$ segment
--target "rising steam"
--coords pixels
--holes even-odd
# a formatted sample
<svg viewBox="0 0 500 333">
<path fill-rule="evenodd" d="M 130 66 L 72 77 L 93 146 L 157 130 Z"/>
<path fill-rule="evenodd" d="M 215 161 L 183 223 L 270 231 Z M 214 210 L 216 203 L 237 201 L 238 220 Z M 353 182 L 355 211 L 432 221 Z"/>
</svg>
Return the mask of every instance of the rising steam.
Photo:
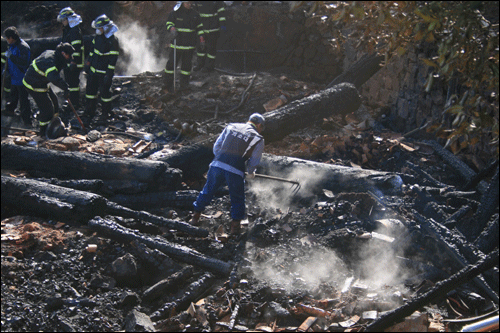
<svg viewBox="0 0 500 333">
<path fill-rule="evenodd" d="M 116 35 L 119 40 L 121 48 L 125 54 L 119 57 L 120 66 L 123 70 L 122 75 L 132 75 L 147 72 L 145 71 L 158 72 L 165 68 L 167 57 L 167 48 L 163 48 L 163 55 L 157 56 L 155 50 L 159 47 L 160 39 L 157 34 L 141 26 L 136 22 L 131 22 L 123 21 L 118 23 L 119 29 Z"/>
</svg>

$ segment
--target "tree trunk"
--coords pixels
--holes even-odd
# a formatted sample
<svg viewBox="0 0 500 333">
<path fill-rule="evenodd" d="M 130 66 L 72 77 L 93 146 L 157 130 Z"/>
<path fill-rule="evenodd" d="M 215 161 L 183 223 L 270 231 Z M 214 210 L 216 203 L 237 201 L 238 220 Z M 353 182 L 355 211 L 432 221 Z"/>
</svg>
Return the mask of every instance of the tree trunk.
<svg viewBox="0 0 500 333">
<path fill-rule="evenodd" d="M 364 169 L 340 166 L 310 161 L 297 158 L 279 156 L 264 154 L 257 171 L 261 173 L 299 181 L 301 186 L 299 194 L 303 191 L 317 191 L 324 189 L 330 190 L 337 193 L 346 191 L 359 192 L 365 192 L 369 190 L 378 193 L 397 193 L 401 191 L 402 180 L 399 176 L 391 173 Z"/>
<path fill-rule="evenodd" d="M 109 220 L 97 217 L 89 221 L 90 228 L 96 231 L 100 232 L 106 236 L 123 243 L 130 242 L 136 240 L 151 248 L 161 251 L 174 259 L 193 265 L 197 266 L 221 275 L 226 276 L 231 272 L 231 264 L 213 258 L 207 257 L 196 251 L 185 246 L 171 243 L 161 237 L 153 237 L 139 233 L 135 230 L 129 229 Z"/>
<path fill-rule="evenodd" d="M 136 211 L 119 205 L 106 199 L 99 195 L 58 186 L 35 180 L 2 176 L 1 181 L 2 206 L 16 214 L 31 214 L 35 216 L 52 219 L 60 219 L 68 221 L 75 221 L 81 223 L 86 223 L 95 216 L 116 215 L 128 218 L 135 218 L 161 226 L 177 230 L 196 237 L 208 237 L 208 231 L 191 225 L 187 222 L 172 220 L 143 211 Z"/>
<path fill-rule="evenodd" d="M 265 129 L 263 133 L 266 143 L 269 143 L 281 140 L 286 136 L 298 130 L 309 126 L 319 119 L 337 114 L 344 115 L 351 113 L 357 110 L 361 104 L 361 99 L 355 86 L 349 83 L 342 83 L 317 93 L 293 102 L 275 110 L 265 113 L 266 120 Z"/>
<path fill-rule="evenodd" d="M 353 64 L 349 69 L 345 71 L 328 84 L 327 89 L 343 82 L 351 83 L 358 89 L 375 74 L 378 70 L 382 68 L 381 64 L 385 57 L 374 54 L 370 55 L 366 55 Z"/>
<path fill-rule="evenodd" d="M 21 170 L 32 172 L 42 172 L 52 177 L 63 179 L 109 179 L 134 180 L 156 186 L 160 185 L 171 190 L 179 189 L 181 184 L 181 170 L 169 168 L 167 164 L 158 161 L 140 160 L 129 158 L 119 158 L 105 155 L 74 152 L 69 152 L 46 149 L 38 149 L 2 143 L 1 148 L 1 169 Z"/>
</svg>

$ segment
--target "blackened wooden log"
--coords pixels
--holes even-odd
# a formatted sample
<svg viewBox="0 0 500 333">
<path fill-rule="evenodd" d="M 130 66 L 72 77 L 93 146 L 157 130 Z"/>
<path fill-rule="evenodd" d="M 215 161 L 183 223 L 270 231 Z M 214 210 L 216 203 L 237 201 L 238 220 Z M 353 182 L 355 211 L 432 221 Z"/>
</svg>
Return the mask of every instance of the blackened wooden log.
<svg viewBox="0 0 500 333">
<path fill-rule="evenodd" d="M 105 198 L 96 194 L 67 188 L 34 180 L 21 178 L 14 178 L 2 175 L 1 180 L 2 208 L 7 207 L 12 210 L 22 214 L 31 214 L 35 216 L 52 219 L 58 219 L 85 222 L 97 215 L 102 215 L 106 213 L 107 207 Z"/>
<path fill-rule="evenodd" d="M 441 188 L 445 188 L 449 186 L 437 180 L 433 177 L 423 170 L 418 166 L 414 164 L 409 161 L 406 161 L 405 164 L 407 166 L 433 185 Z"/>
<path fill-rule="evenodd" d="M 484 253 L 489 252 L 498 246 L 499 240 L 499 216 L 500 215 L 496 214 L 494 219 L 489 222 L 487 226 L 479 236 L 473 243 L 478 249 Z"/>
<path fill-rule="evenodd" d="M 464 189 L 465 190 L 473 189 L 474 188 L 478 185 L 480 181 L 484 180 L 487 177 L 489 177 L 493 175 L 499 164 L 499 160 L 497 159 L 481 170 L 478 174 L 465 184 Z"/>
<path fill-rule="evenodd" d="M 441 244 L 443 245 L 444 250 L 450 259 L 452 259 L 455 265 L 461 269 L 471 263 L 477 262 L 480 259 L 484 258 L 484 253 L 481 252 L 465 239 L 466 238 L 457 231 L 452 232 L 445 227 L 441 226 L 436 222 L 431 219 L 428 219 L 422 216 L 417 212 L 413 210 L 413 214 L 424 230 Z M 498 296 L 492 287 L 495 287 L 498 293 L 498 272 L 495 274 L 491 274 L 483 278 L 483 276 L 475 277 L 472 281 L 489 296 L 493 301 L 498 302 Z M 487 277 L 487 283 L 485 280 Z"/>
<path fill-rule="evenodd" d="M 168 255 L 174 259 L 196 266 L 201 267 L 214 273 L 227 276 L 230 273 L 232 265 L 226 262 L 205 256 L 198 252 L 185 246 L 171 243 L 161 237 L 153 237 L 141 234 L 134 230 L 126 228 L 112 221 L 97 217 L 89 221 L 90 228 L 118 241 L 126 243 L 136 240 L 144 244 L 153 249 L 157 249 Z"/>
<path fill-rule="evenodd" d="M 263 154 L 260 164 L 256 172 L 293 180 L 298 179 L 301 187 L 297 195 L 302 193 L 313 192 L 318 190 L 327 189 L 337 193 L 345 191 L 349 191 L 366 192 L 370 190 L 376 193 L 399 193 L 403 183 L 401 177 L 392 173 L 372 170 L 348 167 L 310 161 L 302 159 L 296 158 Z M 266 184 L 271 181 L 265 180 Z M 283 183 L 287 186 L 290 184 Z"/>
<path fill-rule="evenodd" d="M 169 291 L 186 282 L 194 274 L 193 266 L 189 265 L 184 267 L 179 271 L 173 274 L 167 278 L 160 281 L 146 290 L 144 291 L 142 299 L 146 302 L 150 302 L 165 295 L 163 294 Z"/>
<path fill-rule="evenodd" d="M 345 71 L 328 84 L 327 88 L 332 87 L 338 84 L 345 82 L 351 83 L 358 89 L 360 89 L 362 85 L 372 77 L 376 72 L 382 68 L 382 61 L 384 60 L 384 56 L 381 56 L 374 53 L 365 55 L 358 60 Z"/>
<path fill-rule="evenodd" d="M 151 208 L 168 207 L 172 207 L 186 209 L 191 209 L 193 208 L 192 204 L 196 199 L 200 191 L 190 190 L 181 190 L 179 191 L 155 192 L 151 192 L 139 194 L 131 194 L 127 195 L 123 194 L 113 196 L 108 199 L 128 208 L 145 210 Z"/>
<path fill-rule="evenodd" d="M 439 282 L 430 290 L 426 293 L 416 298 L 402 306 L 386 313 L 366 327 L 365 332 L 381 332 L 385 329 L 404 319 L 406 317 L 411 315 L 412 313 L 436 299 L 442 297 L 446 297 L 446 294 L 452 290 L 471 280 L 478 275 L 498 265 L 499 254 L 498 249 L 496 249 L 474 265 L 469 265 L 446 280 Z"/>
<path fill-rule="evenodd" d="M 213 149 L 213 145 L 218 136 L 214 136 L 212 139 L 205 142 L 189 146 L 184 146 L 176 150 L 164 150 L 153 154 L 148 158 L 152 160 L 164 162 L 173 168 L 181 169 L 184 179 L 195 179 L 200 178 L 209 170 L 209 165 L 214 158 Z"/>
<path fill-rule="evenodd" d="M 334 115 L 339 114 L 344 116 L 357 110 L 361 104 L 361 98 L 355 86 L 350 83 L 342 83 L 299 100 L 295 101 L 277 109 L 266 113 L 265 116 L 266 121 L 265 125 L 265 129 L 262 133 L 265 139 L 266 144 L 281 140 L 286 136 L 300 129 L 310 126 L 317 120 Z"/>
<path fill-rule="evenodd" d="M 99 193 L 104 184 L 102 180 L 98 179 L 86 179 L 80 180 L 82 179 L 70 180 L 62 180 L 55 178 L 35 178 L 35 180 L 59 186 L 70 188 L 77 190 L 90 192 L 95 193 Z"/>
<path fill-rule="evenodd" d="M 176 220 L 168 219 L 164 217 L 158 216 L 145 211 L 139 211 L 133 210 L 129 208 L 121 206 L 111 201 L 107 201 L 107 206 L 106 213 L 110 215 L 117 215 L 128 218 L 134 218 L 142 220 L 157 225 L 171 229 L 174 229 L 195 237 L 207 237 L 209 233 L 206 229 L 204 229 L 197 227 L 185 222 Z"/>
<path fill-rule="evenodd" d="M 500 192 L 499 183 L 499 169 L 497 166 L 496 172 L 488 188 L 484 193 L 481 199 L 480 204 L 476 213 L 473 220 L 469 227 L 470 230 L 469 239 L 475 240 L 483 230 L 489 221 L 491 216 L 498 211 L 499 207 L 499 190 Z"/>
<path fill-rule="evenodd" d="M 424 140 L 424 142 L 432 147 L 436 153 L 440 156 L 442 160 L 450 166 L 457 174 L 465 179 L 465 183 L 469 182 L 476 176 L 476 172 L 474 172 L 471 168 L 452 153 L 446 149 L 442 147 L 439 143 L 434 140 Z M 484 181 L 480 181 L 477 187 L 482 194 L 486 191 L 487 185 Z"/>
<path fill-rule="evenodd" d="M 53 177 L 64 179 L 111 179 L 134 180 L 151 184 L 160 184 L 173 190 L 180 188 L 181 182 L 181 170 L 169 168 L 167 164 L 157 161 L 141 160 L 89 153 L 59 151 L 42 148 L 38 149 L 30 147 L 1 143 L 1 167 L 4 169 L 45 172 Z"/>
<path fill-rule="evenodd" d="M 174 314 L 185 310 L 190 304 L 198 299 L 202 295 L 212 286 L 215 281 L 215 277 L 209 273 L 205 273 L 196 281 L 189 285 L 182 297 L 173 302 L 170 302 L 165 304 L 151 315 L 151 321 L 157 321 L 169 317 Z"/>
</svg>

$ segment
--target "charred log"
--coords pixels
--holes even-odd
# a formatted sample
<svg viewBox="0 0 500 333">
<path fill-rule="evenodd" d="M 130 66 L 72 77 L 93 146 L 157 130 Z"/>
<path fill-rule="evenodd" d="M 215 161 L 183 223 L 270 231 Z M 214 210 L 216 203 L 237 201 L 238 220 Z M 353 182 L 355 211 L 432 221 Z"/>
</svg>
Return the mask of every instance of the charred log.
<svg viewBox="0 0 500 333">
<path fill-rule="evenodd" d="M 117 195 L 110 198 L 110 200 L 124 206 L 134 209 L 145 209 L 163 207 L 171 207 L 188 209 L 192 209 L 192 205 L 200 192 L 193 190 L 184 190 L 182 191 L 156 192 L 152 193 L 147 193 L 132 195 Z"/>
<path fill-rule="evenodd" d="M 190 265 L 183 268 L 166 279 L 160 281 L 143 292 L 143 299 L 145 302 L 149 302 L 153 301 L 158 298 L 162 297 L 165 292 L 174 288 L 191 278 L 194 272 L 193 267 Z"/>
<path fill-rule="evenodd" d="M 448 279 L 437 283 L 431 290 L 419 297 L 394 310 L 390 311 L 382 316 L 366 327 L 366 332 L 380 332 L 401 320 L 410 315 L 415 311 L 432 301 L 440 297 L 445 297 L 448 292 L 467 282 L 468 282 L 478 275 L 498 265 L 499 254 L 498 249 L 489 254 L 475 265 L 470 265 L 458 272 Z"/>
<path fill-rule="evenodd" d="M 70 180 L 60 180 L 56 178 L 49 178 L 51 179 L 43 178 L 36 178 L 35 180 L 59 186 L 70 188 L 77 190 L 90 192 L 95 193 L 99 193 L 104 184 L 102 180 L 98 179 L 86 179 L 80 180 L 82 179 Z"/>
<path fill-rule="evenodd" d="M 204 268 L 217 274 L 228 275 L 231 270 L 231 265 L 223 261 L 205 256 L 194 250 L 187 247 L 171 243 L 160 237 L 152 237 L 138 233 L 137 231 L 123 227 L 116 223 L 99 217 L 97 217 L 89 221 L 90 228 L 120 242 L 130 242 L 136 240 L 144 244 L 153 249 L 157 249 L 168 255 L 174 259 Z"/>
<path fill-rule="evenodd" d="M 491 220 L 483 231 L 479 236 L 473 243 L 479 250 L 486 253 L 492 250 L 496 247 L 498 247 L 499 239 L 499 216 L 500 215 L 496 214 L 495 218 Z"/>
<path fill-rule="evenodd" d="M 499 160 L 497 159 L 491 163 L 483 169 L 464 186 L 464 190 L 468 190 L 476 187 L 479 183 L 481 181 L 488 177 L 492 176 L 494 173 L 499 164 Z"/>
<path fill-rule="evenodd" d="M 208 237 L 208 231 L 204 229 L 199 228 L 188 223 L 181 221 L 173 220 L 151 214 L 145 211 L 136 211 L 119 205 L 111 201 L 107 201 L 107 208 L 106 213 L 112 215 L 117 215 L 128 218 L 134 218 L 142 220 L 157 225 L 171 229 L 174 229 L 185 233 L 192 236 L 199 237 Z"/>
<path fill-rule="evenodd" d="M 449 186 L 437 180 L 433 177 L 423 170 L 418 166 L 414 164 L 409 161 L 406 161 L 405 164 L 419 175 L 429 182 L 434 186 L 440 187 L 441 188 L 445 188 Z"/>
<path fill-rule="evenodd" d="M 167 164 L 157 161 L 139 160 L 131 158 L 118 158 L 111 156 L 73 152 L 69 152 L 45 149 L 38 149 L 9 144 L 2 143 L 1 148 L 1 168 L 5 169 L 43 172 L 54 177 L 62 179 L 109 179 L 134 180 L 151 184 L 159 184 L 171 189 L 176 189 L 180 187 L 181 175 L 180 170 L 168 168 Z"/>
<path fill-rule="evenodd" d="M 487 224 L 493 214 L 498 211 L 499 205 L 499 169 L 497 166 L 496 172 L 488 188 L 481 199 L 479 207 L 473 220 L 475 222 L 470 225 L 470 230 L 469 239 L 474 240 L 482 231 Z"/>
<path fill-rule="evenodd" d="M 480 259 L 484 258 L 484 254 L 482 253 L 465 239 L 466 238 L 457 231 L 452 232 L 445 227 L 441 226 L 431 219 L 426 219 L 415 211 L 414 212 L 414 216 L 426 232 L 444 246 L 446 253 L 454 262 L 458 267 L 462 268 L 466 266 L 471 262 L 476 262 Z M 496 287 L 496 292 L 498 292 L 498 273 L 484 277 L 476 277 L 473 279 L 474 283 L 486 293 L 493 301 L 498 302 L 498 297 L 494 290 L 493 291 L 491 286 Z M 487 283 L 484 281 L 487 277 Z"/>
<path fill-rule="evenodd" d="M 444 148 L 437 142 L 433 140 L 425 140 L 424 142 L 432 147 L 435 151 L 443 160 L 446 163 L 461 177 L 465 178 L 466 183 L 471 181 L 477 174 L 468 166 L 449 151 Z M 478 184 L 478 188 L 483 194 L 486 189 L 487 185 L 485 182 L 481 182 Z"/>
<path fill-rule="evenodd" d="M 257 172 L 275 176 L 292 179 L 300 176 L 301 191 L 306 188 L 313 191 L 327 189 L 335 192 L 352 191 L 364 192 L 371 190 L 377 193 L 400 193 L 402 182 L 401 178 L 397 175 L 386 172 L 347 167 L 310 161 L 297 158 L 278 156 L 263 154 L 260 166 L 258 168 Z"/>
<path fill-rule="evenodd" d="M 54 218 L 81 222 L 85 222 L 97 215 L 103 215 L 106 211 L 106 199 L 98 195 L 49 184 L 35 180 L 2 176 L 1 181 L 2 206 L 6 206 L 22 214 L 32 214 L 35 216 L 53 219 Z"/>
<path fill-rule="evenodd" d="M 358 89 L 375 74 L 378 70 L 382 68 L 381 64 L 384 59 L 384 56 L 380 56 L 376 54 L 370 54 L 362 57 L 352 65 L 349 69 L 345 71 L 328 84 L 327 89 L 343 82 L 351 83 Z"/>
<path fill-rule="evenodd" d="M 205 273 L 196 281 L 191 284 L 187 289 L 182 297 L 173 302 L 166 303 L 163 307 L 154 312 L 151 316 L 151 320 L 156 321 L 169 317 L 177 312 L 185 310 L 190 304 L 190 303 L 195 301 L 204 293 L 210 288 L 215 281 L 215 279 L 213 275 L 209 273 Z"/>
<path fill-rule="evenodd" d="M 353 112 L 357 110 L 361 104 L 361 99 L 355 86 L 349 83 L 342 83 L 302 99 L 295 101 L 275 110 L 266 113 L 266 126 L 263 133 L 266 143 L 270 143 L 275 141 L 279 141 L 289 134 L 313 124 L 316 120 L 336 114 L 345 115 Z"/>
</svg>

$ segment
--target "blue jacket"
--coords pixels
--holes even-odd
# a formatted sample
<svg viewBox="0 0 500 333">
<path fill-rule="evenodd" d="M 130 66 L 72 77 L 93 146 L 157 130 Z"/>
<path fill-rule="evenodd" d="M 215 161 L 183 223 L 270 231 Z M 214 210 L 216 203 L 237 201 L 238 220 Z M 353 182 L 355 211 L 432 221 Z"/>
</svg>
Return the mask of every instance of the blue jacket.
<svg viewBox="0 0 500 333">
<path fill-rule="evenodd" d="M 22 81 L 27 70 L 30 64 L 30 60 L 31 54 L 29 45 L 23 40 L 21 39 L 12 44 L 8 46 L 12 54 L 7 60 L 7 68 L 11 78 L 11 84 L 17 86 L 21 86 L 23 85 Z"/>
</svg>

